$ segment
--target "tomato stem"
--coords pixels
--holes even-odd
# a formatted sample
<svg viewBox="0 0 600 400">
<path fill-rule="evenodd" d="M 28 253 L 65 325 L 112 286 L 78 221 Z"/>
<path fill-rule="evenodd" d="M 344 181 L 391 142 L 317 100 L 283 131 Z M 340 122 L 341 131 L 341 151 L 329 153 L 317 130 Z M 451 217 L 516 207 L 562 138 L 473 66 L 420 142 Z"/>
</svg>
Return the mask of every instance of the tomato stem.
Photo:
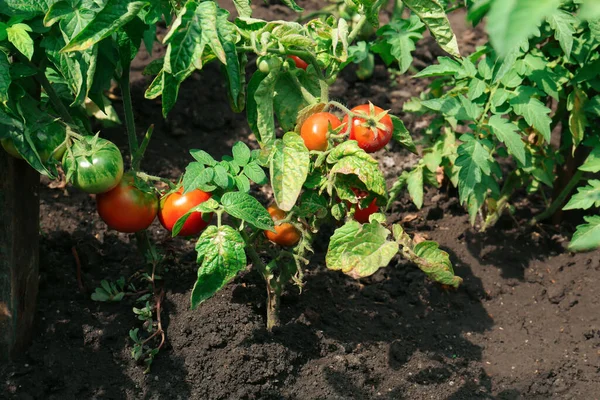
<svg viewBox="0 0 600 400">
<path fill-rule="evenodd" d="M 171 189 L 175 189 L 176 185 L 174 184 L 169 180 L 168 179 L 156 176 L 150 175 L 146 173 L 139 171 L 134 171 L 136 175 L 137 176 L 141 179 L 145 181 L 151 180 L 152 181 L 159 181 L 164 183 L 168 185 L 170 190 Z"/>
<path fill-rule="evenodd" d="M 134 118 L 130 87 L 130 74 L 129 67 L 125 68 L 125 65 L 120 80 L 120 84 L 122 95 L 126 126 L 130 154 L 132 159 L 132 163 L 135 171 L 135 166 L 140 163 L 134 158 L 139 148 L 136 132 Z"/>
</svg>

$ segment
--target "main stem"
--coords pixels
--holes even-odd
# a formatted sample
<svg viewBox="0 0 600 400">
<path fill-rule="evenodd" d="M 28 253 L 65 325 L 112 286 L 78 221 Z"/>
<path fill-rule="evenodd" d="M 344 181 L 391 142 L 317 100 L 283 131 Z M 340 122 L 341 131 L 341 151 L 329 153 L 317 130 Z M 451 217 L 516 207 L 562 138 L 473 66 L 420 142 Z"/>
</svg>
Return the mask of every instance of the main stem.
<svg viewBox="0 0 600 400">
<path fill-rule="evenodd" d="M 123 104 L 125 117 L 126 127 L 128 135 L 129 150 L 131 155 L 132 161 L 139 147 L 136 133 L 130 87 L 130 72 L 128 66 L 124 66 L 120 81 L 121 90 L 123 99 Z"/>
<path fill-rule="evenodd" d="M 246 243 L 246 250 L 253 264 L 258 270 L 265 280 L 267 288 L 267 329 L 270 333 L 274 327 L 279 326 L 279 315 L 280 293 L 271 284 L 266 266 L 254 248 L 250 244 L 250 239 L 246 232 L 242 230 L 240 234 Z"/>
<path fill-rule="evenodd" d="M 571 178 L 571 179 L 552 203 L 544 212 L 532 219 L 531 226 L 550 217 L 556 213 L 564 203 L 566 199 L 573 189 L 576 187 L 583 176 L 583 171 L 578 169 L 575 173 Z"/>
</svg>

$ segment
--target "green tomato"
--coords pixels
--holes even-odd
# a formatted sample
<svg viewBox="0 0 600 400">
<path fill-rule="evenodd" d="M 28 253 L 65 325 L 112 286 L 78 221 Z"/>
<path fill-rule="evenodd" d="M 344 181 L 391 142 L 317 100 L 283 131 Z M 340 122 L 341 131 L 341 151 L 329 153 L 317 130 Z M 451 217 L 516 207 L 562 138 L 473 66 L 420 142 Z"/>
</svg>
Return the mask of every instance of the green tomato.
<svg viewBox="0 0 600 400">
<path fill-rule="evenodd" d="M 276 56 L 262 56 L 257 59 L 257 66 L 260 71 L 266 74 L 270 72 L 273 68 L 278 68 L 281 66 L 282 62 L 280 58 Z"/>
<path fill-rule="evenodd" d="M 5 151 L 13 157 L 19 159 L 23 159 L 23 158 L 18 152 L 12 140 L 13 139 L 8 138 L 0 140 L 0 144 L 1 144 Z"/>
<path fill-rule="evenodd" d="M 44 130 L 38 130 L 31 135 L 31 140 L 43 163 L 46 163 L 52 155 L 55 160 L 60 161 L 62 158 L 66 149 L 65 141 L 66 135 L 64 126 L 57 121 L 46 126 Z M 12 139 L 11 138 L 7 138 L 0 141 L 3 148 L 12 156 L 19 159 L 23 159 L 23 157 L 18 151 Z"/>
<path fill-rule="evenodd" d="M 121 180 L 124 168 L 122 156 L 117 146 L 108 140 L 97 137 L 87 136 L 82 139 L 75 141 L 71 147 L 72 156 L 66 151 L 62 162 L 66 175 L 75 187 L 85 192 L 90 193 L 97 194 L 106 192 L 116 187 Z"/>
</svg>

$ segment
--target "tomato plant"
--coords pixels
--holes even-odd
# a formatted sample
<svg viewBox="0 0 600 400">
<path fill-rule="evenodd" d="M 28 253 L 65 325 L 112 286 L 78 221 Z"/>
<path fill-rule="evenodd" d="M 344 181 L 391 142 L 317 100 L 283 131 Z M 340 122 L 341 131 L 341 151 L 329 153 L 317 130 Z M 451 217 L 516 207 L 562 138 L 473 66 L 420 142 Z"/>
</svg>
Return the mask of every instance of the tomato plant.
<svg viewBox="0 0 600 400">
<path fill-rule="evenodd" d="M 147 229 L 156 217 L 158 210 L 158 199 L 155 193 L 147 188 L 143 190 L 137 187 L 135 183 L 135 177 L 129 173 L 124 175 L 118 185 L 110 191 L 96 195 L 97 210 L 99 215 L 106 224 L 111 228 L 121 232 L 129 233 L 133 233 Z"/>
</svg>

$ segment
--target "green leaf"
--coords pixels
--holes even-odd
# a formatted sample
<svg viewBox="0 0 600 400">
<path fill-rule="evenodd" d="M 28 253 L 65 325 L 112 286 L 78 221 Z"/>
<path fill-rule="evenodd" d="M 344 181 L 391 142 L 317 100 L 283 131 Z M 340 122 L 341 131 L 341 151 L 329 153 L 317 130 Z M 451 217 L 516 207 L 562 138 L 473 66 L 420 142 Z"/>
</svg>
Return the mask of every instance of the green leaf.
<svg viewBox="0 0 600 400">
<path fill-rule="evenodd" d="M 457 39 L 453 31 L 445 12 L 444 8 L 438 0 L 402 0 L 405 5 L 420 18 L 427 27 L 441 48 L 453 56 L 460 57 L 460 52 L 458 46 Z"/>
<path fill-rule="evenodd" d="M 423 38 L 423 33 L 425 26 L 416 15 L 411 15 L 408 20 L 400 19 L 393 20 L 390 24 L 384 26 L 376 32 L 380 40 L 370 47 L 373 52 L 379 54 L 388 66 L 394 59 L 398 62 L 401 73 L 405 73 L 412 64 L 413 58 L 412 53 L 416 48 L 415 46 L 416 42 Z M 368 52 L 366 52 L 365 59 L 368 57 Z"/>
<path fill-rule="evenodd" d="M 232 152 L 235 162 L 241 167 L 245 166 L 250 161 L 251 153 L 250 149 L 244 142 L 238 142 L 233 145 Z"/>
<path fill-rule="evenodd" d="M 325 198 L 314 191 L 305 191 L 302 195 L 300 201 L 299 207 L 297 209 L 297 214 L 301 217 L 309 217 L 316 216 L 321 218 L 327 215 L 328 209 L 328 204 Z"/>
<path fill-rule="evenodd" d="M 224 189 L 227 189 L 229 185 L 229 175 L 226 168 L 222 165 L 219 164 L 214 167 L 215 174 L 214 179 L 215 184 Z"/>
<path fill-rule="evenodd" d="M 478 140 L 468 134 L 464 134 L 459 139 L 464 142 L 458 148 L 458 156 L 455 162 L 456 166 L 460 167 L 459 174 L 459 191 L 461 202 L 464 202 L 475 189 L 478 183 L 482 182 L 482 174 L 489 175 L 491 172 L 491 157 L 489 153 Z"/>
<path fill-rule="evenodd" d="M 582 19 L 591 20 L 600 19 L 600 3 L 596 0 L 583 0 L 583 4 L 580 10 L 579 15 Z"/>
<path fill-rule="evenodd" d="M 585 112 L 597 117 L 600 117 L 600 95 L 597 95 L 592 98 L 588 100 L 584 107 Z"/>
<path fill-rule="evenodd" d="M 217 164 L 216 160 L 208 153 L 206 151 L 197 149 L 193 149 L 189 151 L 193 158 L 204 165 L 213 166 Z"/>
<path fill-rule="evenodd" d="M 472 101 L 476 99 L 486 92 L 487 86 L 485 82 L 477 78 L 473 78 L 469 83 L 468 89 L 467 98 Z"/>
<path fill-rule="evenodd" d="M 285 211 L 290 211 L 296 202 L 308 175 L 309 170 L 310 156 L 309 152 L 304 143 L 303 139 L 297 134 L 292 132 L 288 132 L 284 136 L 282 140 L 277 140 L 273 147 L 270 159 L 270 176 L 275 200 L 279 208 Z"/>
<path fill-rule="evenodd" d="M 552 14 L 560 6 L 560 0 L 543 0 L 539 1 L 523 0 L 505 0 L 503 1 L 494 1 L 491 6 L 488 16 L 486 26 L 491 43 L 501 57 L 505 56 L 520 45 L 522 41 L 527 39 L 532 35 L 538 31 L 538 27 L 544 18 Z"/>
<path fill-rule="evenodd" d="M 489 120 L 488 125 L 492 128 L 495 135 L 501 142 L 505 144 L 510 154 L 511 154 L 518 160 L 521 165 L 525 165 L 526 161 L 525 144 L 518 133 L 517 134 L 518 129 L 517 125 L 512 122 L 497 115 L 493 115 Z"/>
<path fill-rule="evenodd" d="M 571 198 L 569 202 L 563 207 L 563 210 L 582 209 L 586 210 L 592 207 L 600 207 L 600 180 L 589 180 L 587 186 L 582 187 L 578 188 L 578 193 L 574 194 Z"/>
<path fill-rule="evenodd" d="M 386 190 L 385 179 L 376 160 L 359 147 L 356 141 L 346 141 L 335 147 L 329 155 L 326 161 L 330 164 L 334 164 L 330 171 L 330 174 L 350 175 L 354 175 L 366 186 L 367 190 L 380 196 L 386 197 Z"/>
<path fill-rule="evenodd" d="M 11 82 L 10 65 L 7 54 L 0 50 L 0 102 L 5 103 L 9 100 L 9 96 L 8 92 Z"/>
<path fill-rule="evenodd" d="M 6 29 L 8 40 L 11 44 L 12 43 L 19 52 L 27 57 L 27 59 L 31 60 L 34 52 L 34 43 L 31 37 L 28 32 L 31 32 L 31 28 L 27 25 L 23 23 L 18 23 L 11 26 Z"/>
<path fill-rule="evenodd" d="M 239 17 L 251 17 L 252 13 L 251 2 L 251 0 L 233 0 L 236 9 Z"/>
<path fill-rule="evenodd" d="M 9 16 L 20 17 L 21 20 L 45 13 L 56 0 L 2 0 L 0 3 L 0 14 L 4 14 Z"/>
<path fill-rule="evenodd" d="M 301 90 L 298 86 L 299 83 L 308 93 L 314 96 L 318 96 L 320 89 L 317 76 L 308 73 L 301 69 L 295 68 L 280 74 L 275 86 L 273 102 L 274 106 L 274 110 L 280 125 L 284 131 L 293 131 L 296 125 L 300 111 L 310 105 L 305 99 Z"/>
<path fill-rule="evenodd" d="M 281 0 L 283 3 L 291 9 L 296 12 L 300 12 L 304 11 L 304 9 L 298 6 L 294 0 Z"/>
<path fill-rule="evenodd" d="M 588 251 L 600 247 L 600 215 L 596 215 L 594 216 L 585 216 L 584 220 L 588 223 L 577 226 L 576 231 L 573 236 L 568 250 L 575 251 Z"/>
<path fill-rule="evenodd" d="M 551 134 L 550 129 L 551 119 L 548 115 L 551 111 L 545 104 L 533 96 L 536 94 L 536 90 L 530 87 L 522 86 L 516 89 L 517 96 L 510 100 L 510 104 L 517 115 L 523 116 L 526 122 L 540 132 L 547 142 L 549 143 Z"/>
<path fill-rule="evenodd" d="M 574 89 L 569 95 L 567 101 L 567 110 L 570 111 L 569 120 L 569 126 L 572 136 L 573 146 L 576 147 L 583 141 L 585 133 L 585 129 L 589 124 L 584 110 L 588 99 L 584 91 L 577 87 L 574 87 Z"/>
<path fill-rule="evenodd" d="M 62 50 L 64 52 L 79 51 L 87 49 L 122 28 L 136 16 L 143 7 L 150 4 L 148 1 L 114 0 L 107 0 L 103 9 L 96 14 L 91 22 L 90 22 L 73 38 L 69 42 Z"/>
<path fill-rule="evenodd" d="M 221 289 L 246 267 L 245 242 L 238 231 L 229 226 L 225 225 L 218 227 L 211 225 L 203 232 L 195 246 L 198 255 L 197 262 L 200 266 L 198 270 L 198 276 L 191 295 L 191 308 L 194 309 Z"/>
<path fill-rule="evenodd" d="M 248 223 L 259 229 L 268 230 L 274 230 L 274 224 L 270 215 L 257 199 L 246 193 L 238 192 L 228 192 L 223 195 L 221 199 L 221 203 L 228 214 L 234 217 L 247 222 Z"/>
<path fill-rule="evenodd" d="M 429 77 L 448 76 L 452 76 L 457 74 L 464 69 L 461 64 L 454 60 L 450 58 L 446 57 L 438 57 L 438 64 L 433 64 L 427 67 L 415 75 L 414 77 Z"/>
<path fill-rule="evenodd" d="M 259 142 L 263 146 L 268 146 L 272 144 L 275 139 L 274 102 L 275 88 L 279 75 L 280 68 L 272 68 L 270 72 L 260 81 L 253 95 L 256 114 L 256 129 L 255 133 Z"/>
<path fill-rule="evenodd" d="M 420 165 L 408 173 L 406 177 L 406 182 L 408 191 L 411 198 L 416 207 L 420 210 L 423 204 L 424 190 L 424 167 Z"/>
<path fill-rule="evenodd" d="M 417 154 L 417 150 L 409 131 L 408 130 L 401 119 L 393 115 L 390 115 L 393 123 L 393 138 L 403 147 L 415 154 Z"/>
<path fill-rule="evenodd" d="M 550 26 L 554 31 L 554 37 L 559 42 L 562 49 L 565 54 L 566 58 L 570 58 L 571 51 L 573 46 L 573 36 L 575 32 L 575 26 L 579 20 L 569 12 L 563 10 L 557 9 L 551 15 L 546 18 Z"/>
<path fill-rule="evenodd" d="M 600 172 L 600 146 L 597 142 L 595 147 L 593 147 L 591 152 L 585 161 L 578 169 L 582 171 L 595 173 Z"/>
<path fill-rule="evenodd" d="M 249 179 L 254 182 L 258 184 L 262 185 L 267 183 L 267 177 L 262 167 L 258 163 L 254 162 L 251 162 L 245 166 L 243 170 L 244 175 Z"/>
<path fill-rule="evenodd" d="M 376 222 L 362 225 L 352 220 L 336 230 L 330 240 L 326 261 L 327 268 L 333 270 L 340 270 L 344 273 L 356 279 L 372 275 L 380 268 L 387 266 L 398 251 L 399 247 L 398 243 L 387 240 L 391 232 Z"/>
<path fill-rule="evenodd" d="M 439 249 L 439 245 L 435 242 L 431 241 L 423 241 L 414 246 L 414 252 L 420 259 L 414 260 L 421 270 L 426 273 L 430 279 L 440 283 L 456 287 L 462 282 L 461 278 L 454 275 L 454 272 L 449 257 L 448 253 Z"/>
</svg>

